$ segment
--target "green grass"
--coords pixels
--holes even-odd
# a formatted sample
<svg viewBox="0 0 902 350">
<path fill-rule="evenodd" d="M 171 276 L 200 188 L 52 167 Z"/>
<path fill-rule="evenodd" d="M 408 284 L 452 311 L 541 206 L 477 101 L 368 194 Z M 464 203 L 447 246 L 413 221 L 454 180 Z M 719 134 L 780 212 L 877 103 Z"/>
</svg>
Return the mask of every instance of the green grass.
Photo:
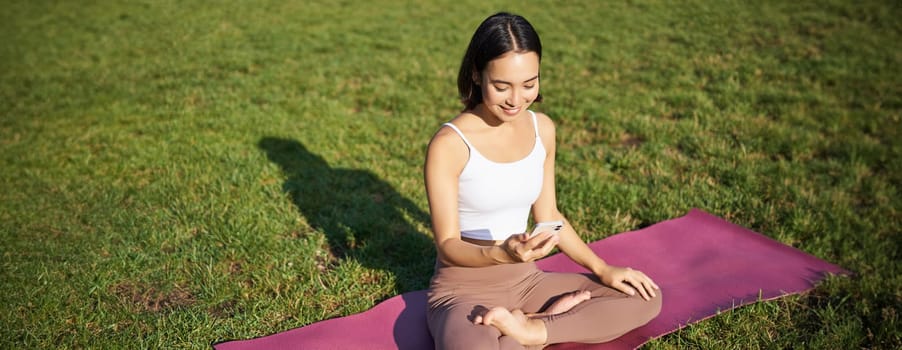
<svg viewBox="0 0 902 350">
<path fill-rule="evenodd" d="M 900 257 L 902 158 L 902 9 L 896 1 L 742 2 L 724 1 L 534 2 L 515 7 L 476 1 L 420 5 L 379 1 L 359 4 L 265 1 L 189 3 L 172 1 L 92 2 L 27 1 L 4 4 L 0 16 L 0 263 L 0 348 L 206 348 L 213 342 L 266 335 L 329 318 L 359 312 L 395 294 L 427 287 L 434 255 L 420 170 L 425 147 L 435 129 L 459 110 L 455 89 L 455 71 L 472 31 L 485 16 L 503 8 L 525 15 L 539 30 L 545 46 L 542 74 L 545 103 L 536 106 L 559 124 L 558 188 L 561 208 L 588 241 L 644 226 L 700 208 L 857 272 L 853 277 L 831 278 L 810 293 L 736 309 L 651 342 L 647 348 L 902 348 Z"/>
</svg>

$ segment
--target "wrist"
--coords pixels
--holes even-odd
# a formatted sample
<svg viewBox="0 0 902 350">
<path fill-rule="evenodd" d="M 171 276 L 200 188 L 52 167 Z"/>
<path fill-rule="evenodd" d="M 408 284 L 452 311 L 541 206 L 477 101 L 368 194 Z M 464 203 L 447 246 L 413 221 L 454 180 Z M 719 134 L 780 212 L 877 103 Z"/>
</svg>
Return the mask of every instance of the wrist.
<svg viewBox="0 0 902 350">
<path fill-rule="evenodd" d="M 502 246 L 498 245 L 492 245 L 494 246 L 489 246 L 484 250 L 484 254 L 495 264 L 505 264 L 513 262 L 510 255 Z"/>
<path fill-rule="evenodd" d="M 595 275 L 600 277 L 606 274 L 607 271 L 609 267 L 605 262 L 601 261 L 595 261 L 589 268 Z"/>
</svg>

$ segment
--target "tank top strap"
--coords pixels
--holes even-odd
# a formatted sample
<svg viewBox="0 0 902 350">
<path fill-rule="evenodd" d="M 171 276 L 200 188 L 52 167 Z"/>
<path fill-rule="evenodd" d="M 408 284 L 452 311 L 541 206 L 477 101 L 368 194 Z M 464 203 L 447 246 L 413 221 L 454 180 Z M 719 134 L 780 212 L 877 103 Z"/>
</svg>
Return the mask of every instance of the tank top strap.
<svg viewBox="0 0 902 350">
<path fill-rule="evenodd" d="M 443 126 L 447 126 L 449 127 L 457 133 L 468 147 L 469 149 L 473 150 L 475 149 L 469 141 L 464 135 L 461 130 L 451 123 L 444 123 Z"/>
<path fill-rule="evenodd" d="M 536 114 L 531 110 L 528 111 L 531 113 L 532 119 L 534 125 L 535 135 L 536 138 L 539 138 L 539 134 L 537 118 Z"/>
</svg>

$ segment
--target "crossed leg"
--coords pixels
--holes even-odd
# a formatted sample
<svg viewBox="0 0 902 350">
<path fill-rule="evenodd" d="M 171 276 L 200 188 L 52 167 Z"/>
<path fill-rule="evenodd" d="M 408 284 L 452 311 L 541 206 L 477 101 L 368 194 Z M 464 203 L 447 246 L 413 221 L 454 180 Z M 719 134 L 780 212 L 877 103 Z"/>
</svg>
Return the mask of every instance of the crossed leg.
<svg viewBox="0 0 902 350">
<path fill-rule="evenodd" d="M 523 345 L 541 345 L 546 343 L 547 335 L 544 322 L 541 317 L 558 314 L 568 311 L 580 303 L 589 299 L 592 294 L 586 290 L 580 290 L 560 295 L 544 312 L 527 314 L 519 309 L 509 310 L 503 307 L 495 307 L 487 311 L 482 315 L 476 315 L 473 323 L 492 326 L 498 329 L 502 334 L 513 338 Z"/>
<path fill-rule="evenodd" d="M 477 296 L 459 297 L 442 304 L 431 306 L 429 314 L 429 324 L 437 349 L 509 349 L 540 348 L 547 344 L 566 342 L 598 343 L 611 340 L 646 323 L 659 313 L 661 305 L 661 294 L 648 302 L 637 296 L 630 296 L 602 285 L 594 279 L 585 275 L 540 272 L 529 276 L 520 289 L 512 290 L 490 297 L 484 292 Z"/>
<path fill-rule="evenodd" d="M 434 339 L 437 350 L 458 350 L 482 349 L 519 350 L 533 348 L 525 346 L 517 340 L 502 333 L 499 328 L 474 323 L 475 319 L 484 315 L 490 310 L 481 304 L 464 302 L 451 305 L 441 306 L 428 314 L 430 330 Z"/>
<path fill-rule="evenodd" d="M 527 310 L 539 308 L 547 304 L 549 300 L 556 300 L 545 308 L 545 312 L 529 317 L 519 309 L 510 310 L 502 307 L 496 307 L 487 311 L 480 320 L 482 324 L 494 326 L 501 334 L 511 337 L 525 345 L 550 344 L 569 341 L 591 343 L 608 341 L 648 322 L 659 313 L 662 299 L 660 295 L 648 301 L 636 296 L 630 296 L 603 285 L 587 275 L 573 274 L 543 273 L 524 301 L 522 308 Z M 577 291 L 561 293 L 561 290 L 573 290 Z"/>
</svg>

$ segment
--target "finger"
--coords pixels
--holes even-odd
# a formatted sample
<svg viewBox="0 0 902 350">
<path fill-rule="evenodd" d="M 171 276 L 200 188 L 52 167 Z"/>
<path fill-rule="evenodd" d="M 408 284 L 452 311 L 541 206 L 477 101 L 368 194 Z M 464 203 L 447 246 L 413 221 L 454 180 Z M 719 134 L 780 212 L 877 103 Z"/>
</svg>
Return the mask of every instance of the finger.
<svg viewBox="0 0 902 350">
<path fill-rule="evenodd" d="M 647 278 L 649 284 L 656 290 L 660 290 L 660 288 L 651 278 Z"/>
<path fill-rule="evenodd" d="M 652 298 L 657 297 L 657 294 L 655 292 L 655 288 L 653 284 L 649 279 L 648 281 L 644 282 L 643 283 L 644 288 L 646 289 L 651 296 Z"/>
<path fill-rule="evenodd" d="M 536 248 L 540 250 L 545 252 L 546 254 L 556 247 L 559 242 L 559 237 L 555 235 L 551 234 L 547 234 L 547 238 L 538 243 Z"/>
<path fill-rule="evenodd" d="M 644 300 L 649 300 L 649 297 L 644 287 L 640 278 L 640 276 L 643 274 L 639 271 L 634 270 L 629 267 L 625 267 L 626 272 L 622 278 L 621 283 L 627 286 L 638 293 Z M 632 293 L 631 296 L 636 294 Z"/>
<path fill-rule="evenodd" d="M 539 242 L 536 244 L 543 246 L 543 247 L 549 244 L 553 245 L 556 244 L 559 239 L 560 238 L 556 235 L 550 233 L 544 232 L 542 234 L 535 236 L 535 241 Z"/>
<path fill-rule="evenodd" d="M 529 240 L 528 244 L 531 244 L 533 248 L 538 246 L 547 241 L 553 236 L 552 234 L 546 231 L 543 231 L 529 238 Z"/>
<path fill-rule="evenodd" d="M 634 279 L 630 281 L 629 280 L 629 284 L 633 286 L 639 293 L 641 297 L 645 300 L 650 300 L 650 297 L 647 292 L 644 286 L 638 281 Z"/>
<path fill-rule="evenodd" d="M 524 258 L 524 261 L 534 261 L 543 257 L 551 250 L 544 245 L 542 245 L 525 251 L 523 254 Z"/>
<path fill-rule="evenodd" d="M 646 275 L 640 271 L 635 271 L 638 275 L 638 280 L 640 284 L 641 282 L 641 287 L 646 290 L 651 297 L 656 297 L 654 290 L 657 289 L 652 280 Z"/>
<path fill-rule="evenodd" d="M 541 252 L 541 256 L 543 257 L 551 253 L 551 252 L 557 245 L 558 241 L 559 240 L 553 237 L 544 242 L 543 246 L 540 251 Z"/>
<path fill-rule="evenodd" d="M 644 277 L 645 282 L 646 282 L 655 290 L 660 290 L 660 287 L 649 277 L 643 273 L 642 272 L 642 276 Z"/>
<path fill-rule="evenodd" d="M 542 248 L 536 248 L 541 246 L 541 245 L 546 239 L 546 237 L 543 237 L 543 233 L 540 234 L 533 236 L 526 241 L 522 242 L 523 249 L 529 251 L 538 249 Z"/>
<path fill-rule="evenodd" d="M 641 289 L 646 292 L 644 294 L 648 295 L 651 298 L 657 297 L 654 291 L 654 289 L 651 285 L 647 280 L 644 280 L 640 282 L 641 284 Z"/>
<path fill-rule="evenodd" d="M 612 287 L 628 295 L 633 296 L 634 296 L 636 292 L 635 289 L 621 281 L 618 281 L 614 283 L 613 282 Z"/>
</svg>

